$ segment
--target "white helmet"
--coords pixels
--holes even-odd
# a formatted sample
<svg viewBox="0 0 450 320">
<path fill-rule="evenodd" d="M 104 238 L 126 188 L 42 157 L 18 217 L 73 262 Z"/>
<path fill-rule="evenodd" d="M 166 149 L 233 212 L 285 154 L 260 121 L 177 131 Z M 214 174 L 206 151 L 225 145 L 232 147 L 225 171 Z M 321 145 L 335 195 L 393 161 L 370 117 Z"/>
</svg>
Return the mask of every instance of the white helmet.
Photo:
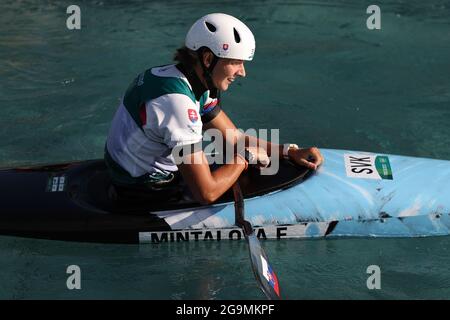
<svg viewBox="0 0 450 320">
<path fill-rule="evenodd" d="M 208 47 L 218 58 L 225 58 L 252 61 L 255 50 L 255 40 L 253 35 L 249 28 L 244 23 L 232 16 L 221 13 L 213 13 L 205 16 L 196 21 L 192 26 L 186 35 L 185 44 L 187 48 L 195 51 L 202 47 Z"/>
</svg>

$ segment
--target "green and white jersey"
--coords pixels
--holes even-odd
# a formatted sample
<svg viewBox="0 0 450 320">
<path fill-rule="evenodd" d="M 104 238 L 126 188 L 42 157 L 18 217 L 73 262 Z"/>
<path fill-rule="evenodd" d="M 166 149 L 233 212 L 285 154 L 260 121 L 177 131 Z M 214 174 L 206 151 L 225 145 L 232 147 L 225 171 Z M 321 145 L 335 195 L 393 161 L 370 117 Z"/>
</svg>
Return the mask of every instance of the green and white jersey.
<svg viewBox="0 0 450 320">
<path fill-rule="evenodd" d="M 198 90 L 194 90 L 191 84 L 183 73 L 174 64 L 148 69 L 137 77 L 129 87 L 114 117 L 108 136 L 106 146 L 110 158 L 133 177 L 139 177 L 148 173 L 170 171 L 176 171 L 177 167 L 171 154 L 172 149 L 176 147 L 198 143 L 202 141 L 202 120 L 207 121 L 211 119 L 213 114 L 217 114 L 220 109 L 216 98 L 211 98 L 207 90 L 199 94 Z"/>
</svg>

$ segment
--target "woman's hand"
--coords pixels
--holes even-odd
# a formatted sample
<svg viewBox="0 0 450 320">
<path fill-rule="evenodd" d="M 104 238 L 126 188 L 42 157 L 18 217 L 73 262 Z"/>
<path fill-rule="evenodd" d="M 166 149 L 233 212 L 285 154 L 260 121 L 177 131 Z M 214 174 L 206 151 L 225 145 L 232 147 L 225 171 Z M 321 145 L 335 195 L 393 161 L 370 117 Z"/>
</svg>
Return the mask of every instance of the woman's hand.
<svg viewBox="0 0 450 320">
<path fill-rule="evenodd" d="M 250 164 L 256 165 L 258 167 L 264 168 L 268 166 L 270 163 L 270 159 L 265 149 L 261 147 L 246 147 L 248 158 L 249 165 Z"/>
<path fill-rule="evenodd" d="M 288 153 L 291 161 L 299 165 L 315 170 L 322 164 L 324 160 L 318 148 L 316 147 L 312 147 L 308 148 L 301 148 L 299 149 L 291 148 Z"/>
</svg>

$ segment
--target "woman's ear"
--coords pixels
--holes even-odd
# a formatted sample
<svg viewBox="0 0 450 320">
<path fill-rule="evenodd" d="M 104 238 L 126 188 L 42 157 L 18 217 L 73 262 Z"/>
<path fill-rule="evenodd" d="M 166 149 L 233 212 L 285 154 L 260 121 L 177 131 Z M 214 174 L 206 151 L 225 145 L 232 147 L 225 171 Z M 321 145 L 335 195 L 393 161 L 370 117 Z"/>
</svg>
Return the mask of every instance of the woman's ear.
<svg viewBox="0 0 450 320">
<path fill-rule="evenodd" d="M 208 68 L 209 68 L 211 64 L 213 59 L 213 55 L 212 52 L 208 51 L 206 51 L 203 55 L 203 64 Z"/>
</svg>

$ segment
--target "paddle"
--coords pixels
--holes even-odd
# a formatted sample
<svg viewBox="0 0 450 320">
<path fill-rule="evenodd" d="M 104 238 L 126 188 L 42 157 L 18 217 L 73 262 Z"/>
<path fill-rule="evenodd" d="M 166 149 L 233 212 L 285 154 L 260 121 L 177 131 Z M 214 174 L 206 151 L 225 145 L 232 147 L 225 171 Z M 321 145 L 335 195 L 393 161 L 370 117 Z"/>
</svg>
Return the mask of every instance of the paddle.
<svg viewBox="0 0 450 320">
<path fill-rule="evenodd" d="M 246 241 L 247 241 L 249 250 L 251 263 L 254 274 L 259 286 L 268 299 L 273 300 L 281 299 L 280 294 L 278 278 L 269 263 L 267 256 L 258 239 L 250 222 L 246 221 L 244 216 L 245 212 L 243 195 L 239 184 L 237 181 L 233 186 L 233 191 L 235 202 L 235 224 L 242 228 Z"/>
</svg>

